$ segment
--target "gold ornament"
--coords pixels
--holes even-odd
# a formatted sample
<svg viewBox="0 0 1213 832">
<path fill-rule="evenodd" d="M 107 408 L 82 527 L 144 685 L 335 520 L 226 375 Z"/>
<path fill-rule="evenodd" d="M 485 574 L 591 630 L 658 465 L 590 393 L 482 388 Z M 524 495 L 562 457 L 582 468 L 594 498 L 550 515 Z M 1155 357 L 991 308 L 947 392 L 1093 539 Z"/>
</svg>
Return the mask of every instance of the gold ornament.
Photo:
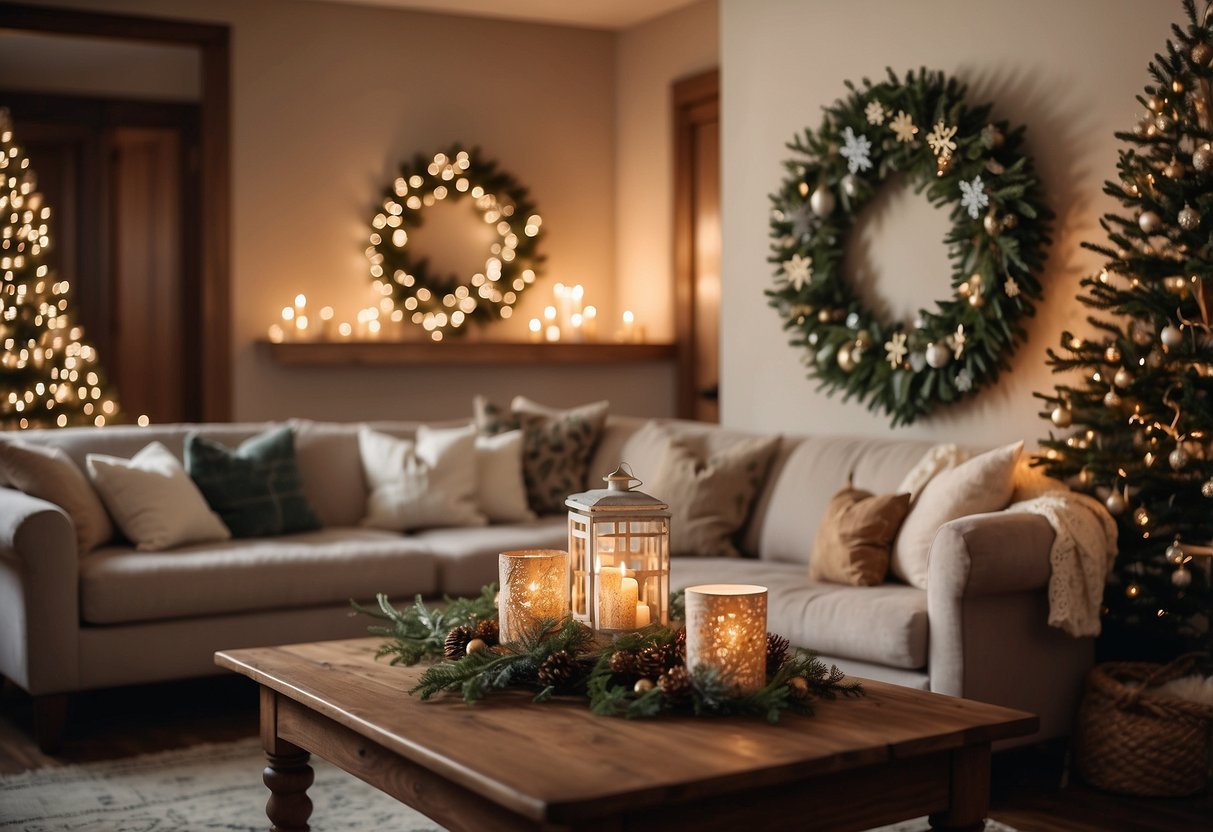
<svg viewBox="0 0 1213 832">
<path fill-rule="evenodd" d="M 482 639 L 478 638 L 474 638 L 467 643 L 466 650 L 467 655 L 471 655 L 487 649 L 487 643 Z"/>
<path fill-rule="evenodd" d="M 1204 482 L 1201 487 L 1202 496 L 1213 499 L 1213 478 Z"/>
<path fill-rule="evenodd" d="M 1148 234 L 1153 234 L 1158 232 L 1162 226 L 1162 221 L 1160 215 L 1153 211 L 1145 211 L 1138 216 L 1138 225 L 1142 232 Z"/>
<path fill-rule="evenodd" d="M 1052 411 L 1050 418 L 1052 422 L 1059 428 L 1067 428 L 1072 424 L 1073 418 L 1072 412 L 1067 406 L 1060 405 Z"/>
<path fill-rule="evenodd" d="M 1173 156 L 1170 161 L 1163 167 L 1163 172 L 1166 177 L 1173 179 L 1180 179 L 1184 174 L 1184 166 Z"/>
<path fill-rule="evenodd" d="M 970 306 L 976 308 L 980 308 L 985 304 L 984 297 L 980 292 L 972 293 L 968 299 Z"/>
<path fill-rule="evenodd" d="M 1195 151 L 1193 155 L 1193 166 L 1197 172 L 1206 172 L 1213 168 L 1213 149 L 1206 146 L 1202 146 Z"/>
<path fill-rule="evenodd" d="M 1172 469 L 1178 471 L 1186 467 L 1190 460 L 1190 455 L 1181 447 L 1177 446 L 1174 450 L 1171 451 L 1168 457 L 1168 461 Z"/>
<path fill-rule="evenodd" d="M 938 343 L 929 343 L 925 352 L 926 363 L 931 367 L 935 369 L 940 369 L 946 366 L 952 360 L 952 354 L 950 350 L 946 345 Z"/>
<path fill-rule="evenodd" d="M 1178 588 L 1183 589 L 1189 586 L 1192 580 L 1191 572 L 1186 567 L 1181 565 L 1172 573 L 1171 582 Z"/>
<path fill-rule="evenodd" d="M 1110 364 L 1115 364 L 1121 361 L 1121 354 L 1119 349 L 1114 345 L 1109 345 L 1105 350 L 1105 361 Z"/>
<path fill-rule="evenodd" d="M 992 212 L 986 214 L 983 220 L 983 227 L 989 236 L 996 236 L 1002 231 L 1002 223 L 994 213 Z"/>
<path fill-rule="evenodd" d="M 831 321 L 832 315 L 831 311 L 826 309 L 822 309 L 817 313 L 818 321 L 821 323 L 828 323 Z"/>
<path fill-rule="evenodd" d="M 1125 593 L 1128 598 L 1133 599 L 1139 597 L 1141 590 L 1139 585 L 1135 583 L 1131 583 L 1125 588 Z"/>
<path fill-rule="evenodd" d="M 822 218 L 828 217 L 835 208 L 836 201 L 834 195 L 824 185 L 815 190 L 810 198 L 810 207 L 814 214 Z"/>
<path fill-rule="evenodd" d="M 1116 392 L 1114 389 L 1110 389 L 1103 399 L 1104 405 L 1109 408 L 1118 408 L 1122 403 L 1122 399 Z"/>
<path fill-rule="evenodd" d="M 1116 370 L 1113 380 L 1115 386 L 1123 389 L 1128 387 L 1132 382 L 1134 377 L 1123 367 Z"/>
<path fill-rule="evenodd" d="M 1213 57 L 1213 48 L 1205 43 L 1196 43 L 1192 48 L 1190 53 L 1191 59 L 1196 65 L 1201 66 L 1206 65 L 1211 57 Z"/>
<path fill-rule="evenodd" d="M 841 346 L 838 351 L 837 356 L 837 363 L 840 369 L 847 373 L 853 372 L 855 365 L 855 358 L 853 354 L 853 345 L 848 343 Z"/>
<path fill-rule="evenodd" d="M 1014 213 L 1007 213 L 1003 218 L 1003 227 L 1008 230 L 1017 227 L 1019 220 L 1018 215 Z"/>
<path fill-rule="evenodd" d="M 1187 231 L 1191 231 L 1196 230 L 1199 226 L 1201 221 L 1201 217 L 1199 213 L 1188 204 L 1178 213 L 1178 222 L 1181 228 Z"/>
<path fill-rule="evenodd" d="M 635 682 L 633 689 L 635 693 L 642 695 L 650 691 L 655 687 L 655 683 L 651 680 L 646 678 L 641 678 Z"/>
<path fill-rule="evenodd" d="M 872 345 L 872 338 L 871 333 L 867 330 L 860 330 L 856 336 L 856 347 L 861 350 L 866 350 Z"/>
</svg>

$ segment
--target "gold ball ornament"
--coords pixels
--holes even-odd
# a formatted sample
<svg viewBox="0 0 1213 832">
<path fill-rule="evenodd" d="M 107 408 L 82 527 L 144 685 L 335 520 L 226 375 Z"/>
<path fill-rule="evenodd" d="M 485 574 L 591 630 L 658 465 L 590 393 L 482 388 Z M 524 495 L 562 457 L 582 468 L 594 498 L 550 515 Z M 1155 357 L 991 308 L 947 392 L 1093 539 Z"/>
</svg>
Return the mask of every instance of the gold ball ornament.
<svg viewBox="0 0 1213 832">
<path fill-rule="evenodd" d="M 1213 47 L 1206 43 L 1201 42 L 1193 45 L 1190 53 L 1191 59 L 1197 66 L 1205 66 L 1213 55 Z"/>
<path fill-rule="evenodd" d="M 1184 167 L 1174 156 L 1164 167 L 1163 170 L 1164 175 L 1171 179 L 1180 179 L 1184 174 Z"/>
<path fill-rule="evenodd" d="M 983 220 L 983 227 L 989 236 L 996 236 L 1002 231 L 1003 225 L 1001 220 L 992 212 L 986 214 Z"/>
<path fill-rule="evenodd" d="M 853 352 L 854 348 L 853 345 L 848 343 L 841 346 L 838 350 L 836 359 L 838 365 L 844 372 L 849 373 L 853 371 L 855 367 L 855 358 Z"/>
<path fill-rule="evenodd" d="M 1106 407 L 1111 408 L 1119 407 L 1122 403 L 1121 397 L 1114 390 L 1110 390 L 1104 397 L 1103 402 Z"/>
<path fill-rule="evenodd" d="M 786 684 L 791 690 L 794 697 L 798 698 L 802 698 L 808 694 L 809 690 L 809 686 L 806 679 L 801 676 L 794 676 L 788 680 Z"/>
<path fill-rule="evenodd" d="M 1173 325 L 1168 325 L 1161 330 L 1159 337 L 1163 346 L 1169 349 L 1178 347 L 1182 344 L 1183 338 L 1182 331 L 1177 327 Z"/>
<path fill-rule="evenodd" d="M 655 683 L 651 680 L 646 678 L 641 678 L 635 682 L 633 689 L 636 694 L 640 694 L 642 695 L 650 691 L 655 687 Z"/>
<path fill-rule="evenodd" d="M 1143 211 L 1138 218 L 1138 225 L 1142 232 L 1148 234 L 1155 234 L 1162 228 L 1162 220 L 1158 213 L 1151 211 Z"/>
<path fill-rule="evenodd" d="M 1064 406 L 1059 406 L 1052 411 L 1050 417 L 1053 424 L 1060 428 L 1067 428 L 1073 423 L 1073 415 L 1071 410 Z"/>
<path fill-rule="evenodd" d="M 1121 354 L 1119 349 L 1114 345 L 1109 345 L 1105 350 L 1104 356 L 1107 363 L 1112 364 L 1118 363 L 1121 359 Z"/>
<path fill-rule="evenodd" d="M 1162 114 L 1155 116 L 1154 125 L 1158 132 L 1166 132 L 1170 130 L 1174 123 L 1170 117 Z"/>
<path fill-rule="evenodd" d="M 1113 378 L 1113 382 L 1116 387 L 1124 389 L 1131 385 L 1133 378 L 1126 368 L 1121 367 L 1117 370 Z"/>
<path fill-rule="evenodd" d="M 1179 211 L 1177 219 L 1180 226 L 1183 230 L 1189 231 L 1193 231 L 1197 229 L 1201 222 L 1201 218 L 1200 213 L 1188 205 Z"/>
<path fill-rule="evenodd" d="M 480 652 L 487 649 L 487 643 L 482 639 L 476 638 L 471 640 L 467 643 L 466 650 L 466 654 L 469 655 Z"/>
<path fill-rule="evenodd" d="M 1019 218 L 1017 214 L 1013 213 L 1007 213 L 1003 218 L 1002 222 L 1004 228 L 1009 230 L 1016 228 L 1019 222 Z"/>
<path fill-rule="evenodd" d="M 1202 496 L 1213 499 L 1213 479 L 1210 479 L 1202 484 L 1201 489 Z"/>
<path fill-rule="evenodd" d="M 1117 516 L 1123 514 L 1127 507 L 1124 497 L 1120 493 L 1112 492 L 1105 501 L 1105 505 L 1107 509 L 1112 515 Z"/>
<path fill-rule="evenodd" d="M 1177 447 L 1171 451 L 1168 457 L 1168 461 L 1172 469 L 1177 471 L 1181 470 L 1187 466 L 1190 460 L 1190 456 L 1187 451 L 1181 447 Z"/>
<path fill-rule="evenodd" d="M 1187 588 L 1191 584 L 1192 578 L 1191 572 L 1185 566 L 1180 566 L 1171 574 L 1171 581 L 1174 586 L 1181 589 Z"/>
<path fill-rule="evenodd" d="M 926 362 L 931 367 L 935 369 L 940 369 L 948 365 L 952 358 L 952 354 L 950 350 L 946 345 L 938 343 L 930 343 L 927 347 L 925 353 Z"/>
<path fill-rule="evenodd" d="M 1206 147 L 1200 147 L 1193 154 L 1193 166 L 1196 171 L 1201 172 L 1207 172 L 1213 168 L 1213 149 Z"/>
<path fill-rule="evenodd" d="M 836 203 L 835 197 L 829 189 L 823 186 L 815 190 L 810 198 L 810 207 L 814 214 L 822 218 L 828 217 L 834 210 Z"/>
</svg>

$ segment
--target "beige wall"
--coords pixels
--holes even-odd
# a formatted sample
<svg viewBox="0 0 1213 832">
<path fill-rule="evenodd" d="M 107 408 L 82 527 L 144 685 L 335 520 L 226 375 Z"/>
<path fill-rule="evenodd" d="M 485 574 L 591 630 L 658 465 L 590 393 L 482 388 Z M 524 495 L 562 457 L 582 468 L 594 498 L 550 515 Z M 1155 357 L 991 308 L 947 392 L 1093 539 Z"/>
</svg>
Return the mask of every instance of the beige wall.
<svg viewBox="0 0 1213 832">
<path fill-rule="evenodd" d="M 762 290 L 773 280 L 767 260 L 768 199 L 783 175 L 784 143 L 805 126 L 819 124 L 821 107 L 842 95 L 844 79 L 881 78 L 887 65 L 900 72 L 921 66 L 940 69 L 969 83 L 971 102 L 993 101 L 996 116 L 1027 125 L 1027 139 L 1058 220 L 1044 282 L 1046 294 L 1005 379 L 966 404 L 948 408 L 897 433 L 984 445 L 1020 437 L 1035 439 L 1046 432 L 1030 393 L 1052 384 L 1043 358 L 1062 330 L 1084 315 L 1074 298 L 1080 276 L 1099 260 L 1078 248 L 1081 240 L 1103 240 L 1096 219 L 1115 204 L 1100 191 L 1103 180 L 1114 176 L 1118 145 L 1112 133 L 1133 126 L 1140 107 L 1133 98 L 1149 80 L 1146 64 L 1164 46 L 1170 24 L 1183 14 L 1178 0 L 1020 0 L 1016 3 L 966 0 L 917 0 L 911 3 L 842 3 L 825 0 L 722 0 L 724 256 L 723 319 L 723 418 L 731 426 L 780 431 L 878 435 L 887 432 L 887 422 L 854 402 L 845 404 L 815 392 L 816 383 L 805 378 L 798 351 L 788 346 L 776 312 L 767 306 Z M 945 226 L 923 199 L 892 196 L 895 209 L 879 218 L 885 227 L 873 252 L 879 275 L 875 293 L 892 297 L 894 306 L 946 297 L 949 290 L 940 240 Z"/>
<path fill-rule="evenodd" d="M 652 340 L 673 340 L 673 177 L 672 162 L 673 146 L 671 82 L 719 66 L 719 3 L 715 0 L 702 1 L 619 33 L 616 72 L 616 295 L 619 309 L 632 309 Z"/>
<path fill-rule="evenodd" d="M 479 145 L 528 186 L 545 219 L 547 276 L 493 336 L 522 338 L 527 318 L 540 312 L 555 281 L 580 282 L 609 320 L 615 316 L 615 34 L 604 31 L 408 12 L 352 5 L 271 0 L 39 0 L 47 4 L 226 23 L 232 30 L 233 417 L 255 419 L 298 415 L 319 418 L 444 418 L 466 415 L 475 391 L 501 398 L 520 392 L 558 405 L 606 396 L 617 411 L 665 416 L 673 407 L 673 372 L 670 364 L 599 368 L 433 368 L 309 370 L 277 367 L 254 347 L 277 311 L 299 291 L 349 317 L 372 300 L 363 249 L 373 206 L 398 161 L 417 151 L 434 151 L 454 140 Z"/>
</svg>

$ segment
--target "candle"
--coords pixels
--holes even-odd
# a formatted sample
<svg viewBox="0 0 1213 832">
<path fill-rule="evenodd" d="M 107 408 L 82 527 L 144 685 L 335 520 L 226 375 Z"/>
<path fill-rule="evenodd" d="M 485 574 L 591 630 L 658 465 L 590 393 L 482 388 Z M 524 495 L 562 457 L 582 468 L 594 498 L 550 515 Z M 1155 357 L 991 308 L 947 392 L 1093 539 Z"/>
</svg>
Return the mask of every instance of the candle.
<svg viewBox="0 0 1213 832">
<path fill-rule="evenodd" d="M 630 310 L 625 310 L 622 315 L 622 330 L 620 340 L 625 343 L 629 343 L 634 340 L 635 318 L 634 313 Z"/>
<path fill-rule="evenodd" d="M 269 327 L 268 336 L 270 341 L 274 343 L 280 343 L 285 339 L 283 327 L 278 324 L 274 324 Z"/>
<path fill-rule="evenodd" d="M 349 322 L 341 322 L 338 327 L 338 333 L 341 339 L 349 339 L 353 333 L 353 328 Z"/>
<path fill-rule="evenodd" d="M 283 334 L 284 340 L 292 338 L 295 331 L 295 322 L 294 324 L 295 311 L 293 307 L 287 306 L 282 309 L 281 315 L 283 323 L 281 327 Z"/>
<path fill-rule="evenodd" d="M 569 612 L 568 552 L 559 550 L 531 549 L 499 553 L 499 568 L 500 590 L 498 601 L 500 636 L 502 642 L 513 642 L 539 622 L 548 619 L 559 620 Z"/>
<path fill-rule="evenodd" d="M 638 603 L 636 608 L 635 627 L 639 628 L 648 626 L 651 622 L 651 616 L 650 607 L 644 603 Z"/>
<path fill-rule="evenodd" d="M 321 309 L 319 314 L 320 322 L 320 327 L 318 337 L 323 340 L 327 340 L 331 338 L 331 328 L 334 311 L 331 306 L 326 306 Z"/>
<path fill-rule="evenodd" d="M 305 340 L 308 336 L 308 317 L 303 314 L 297 314 L 295 317 L 295 323 L 296 337 L 300 340 Z"/>
<path fill-rule="evenodd" d="M 529 323 L 529 340 L 533 343 L 537 343 L 543 341 L 543 328 L 542 321 L 538 318 L 532 318 Z"/>
<path fill-rule="evenodd" d="M 599 614 L 598 621 L 600 629 L 631 629 L 637 627 L 638 583 L 635 578 L 626 577 L 626 565 L 621 563 L 618 571 L 611 568 L 601 570 L 599 574 L 598 593 Z"/>
<path fill-rule="evenodd" d="M 685 592 L 687 641 L 686 646 L 687 668 L 693 672 L 701 666 L 718 671 L 723 681 L 744 693 L 757 691 L 765 685 L 767 601 L 767 589 L 762 586 L 715 584 L 688 587 Z"/>
<path fill-rule="evenodd" d="M 582 342 L 584 339 L 584 331 L 583 326 L 584 320 L 581 313 L 574 313 L 571 318 L 571 340 L 575 342 Z"/>
<path fill-rule="evenodd" d="M 559 326 L 553 324 L 548 326 L 546 330 L 546 340 L 549 342 L 559 342 L 561 335 L 561 331 Z"/>
<path fill-rule="evenodd" d="M 585 307 L 583 313 L 584 335 L 586 340 L 591 341 L 596 340 L 597 334 L 597 310 L 595 306 L 590 305 Z"/>
</svg>

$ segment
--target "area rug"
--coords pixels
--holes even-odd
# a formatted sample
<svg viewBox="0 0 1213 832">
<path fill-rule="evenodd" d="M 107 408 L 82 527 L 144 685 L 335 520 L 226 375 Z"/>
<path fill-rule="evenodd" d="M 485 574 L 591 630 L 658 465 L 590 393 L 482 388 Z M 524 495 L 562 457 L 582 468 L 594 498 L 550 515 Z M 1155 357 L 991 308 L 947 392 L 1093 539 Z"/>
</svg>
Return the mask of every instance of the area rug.
<svg viewBox="0 0 1213 832">
<path fill-rule="evenodd" d="M 186 749 L 98 763 L 43 769 L 0 778 L 0 831 L 9 832 L 187 832 L 217 830 L 228 832 L 263 832 L 267 827 L 264 808 L 268 793 L 259 776 L 264 763 L 257 738 L 237 742 L 197 746 Z M 369 832 L 390 829 L 400 832 L 442 832 L 442 827 L 363 782 L 313 756 L 316 783 L 308 792 L 315 805 L 310 827 L 317 832 Z M 879 832 L 922 832 L 928 828 L 925 818 L 882 828 Z M 1016 832 L 1011 828 L 990 820 L 986 832 Z"/>
</svg>

